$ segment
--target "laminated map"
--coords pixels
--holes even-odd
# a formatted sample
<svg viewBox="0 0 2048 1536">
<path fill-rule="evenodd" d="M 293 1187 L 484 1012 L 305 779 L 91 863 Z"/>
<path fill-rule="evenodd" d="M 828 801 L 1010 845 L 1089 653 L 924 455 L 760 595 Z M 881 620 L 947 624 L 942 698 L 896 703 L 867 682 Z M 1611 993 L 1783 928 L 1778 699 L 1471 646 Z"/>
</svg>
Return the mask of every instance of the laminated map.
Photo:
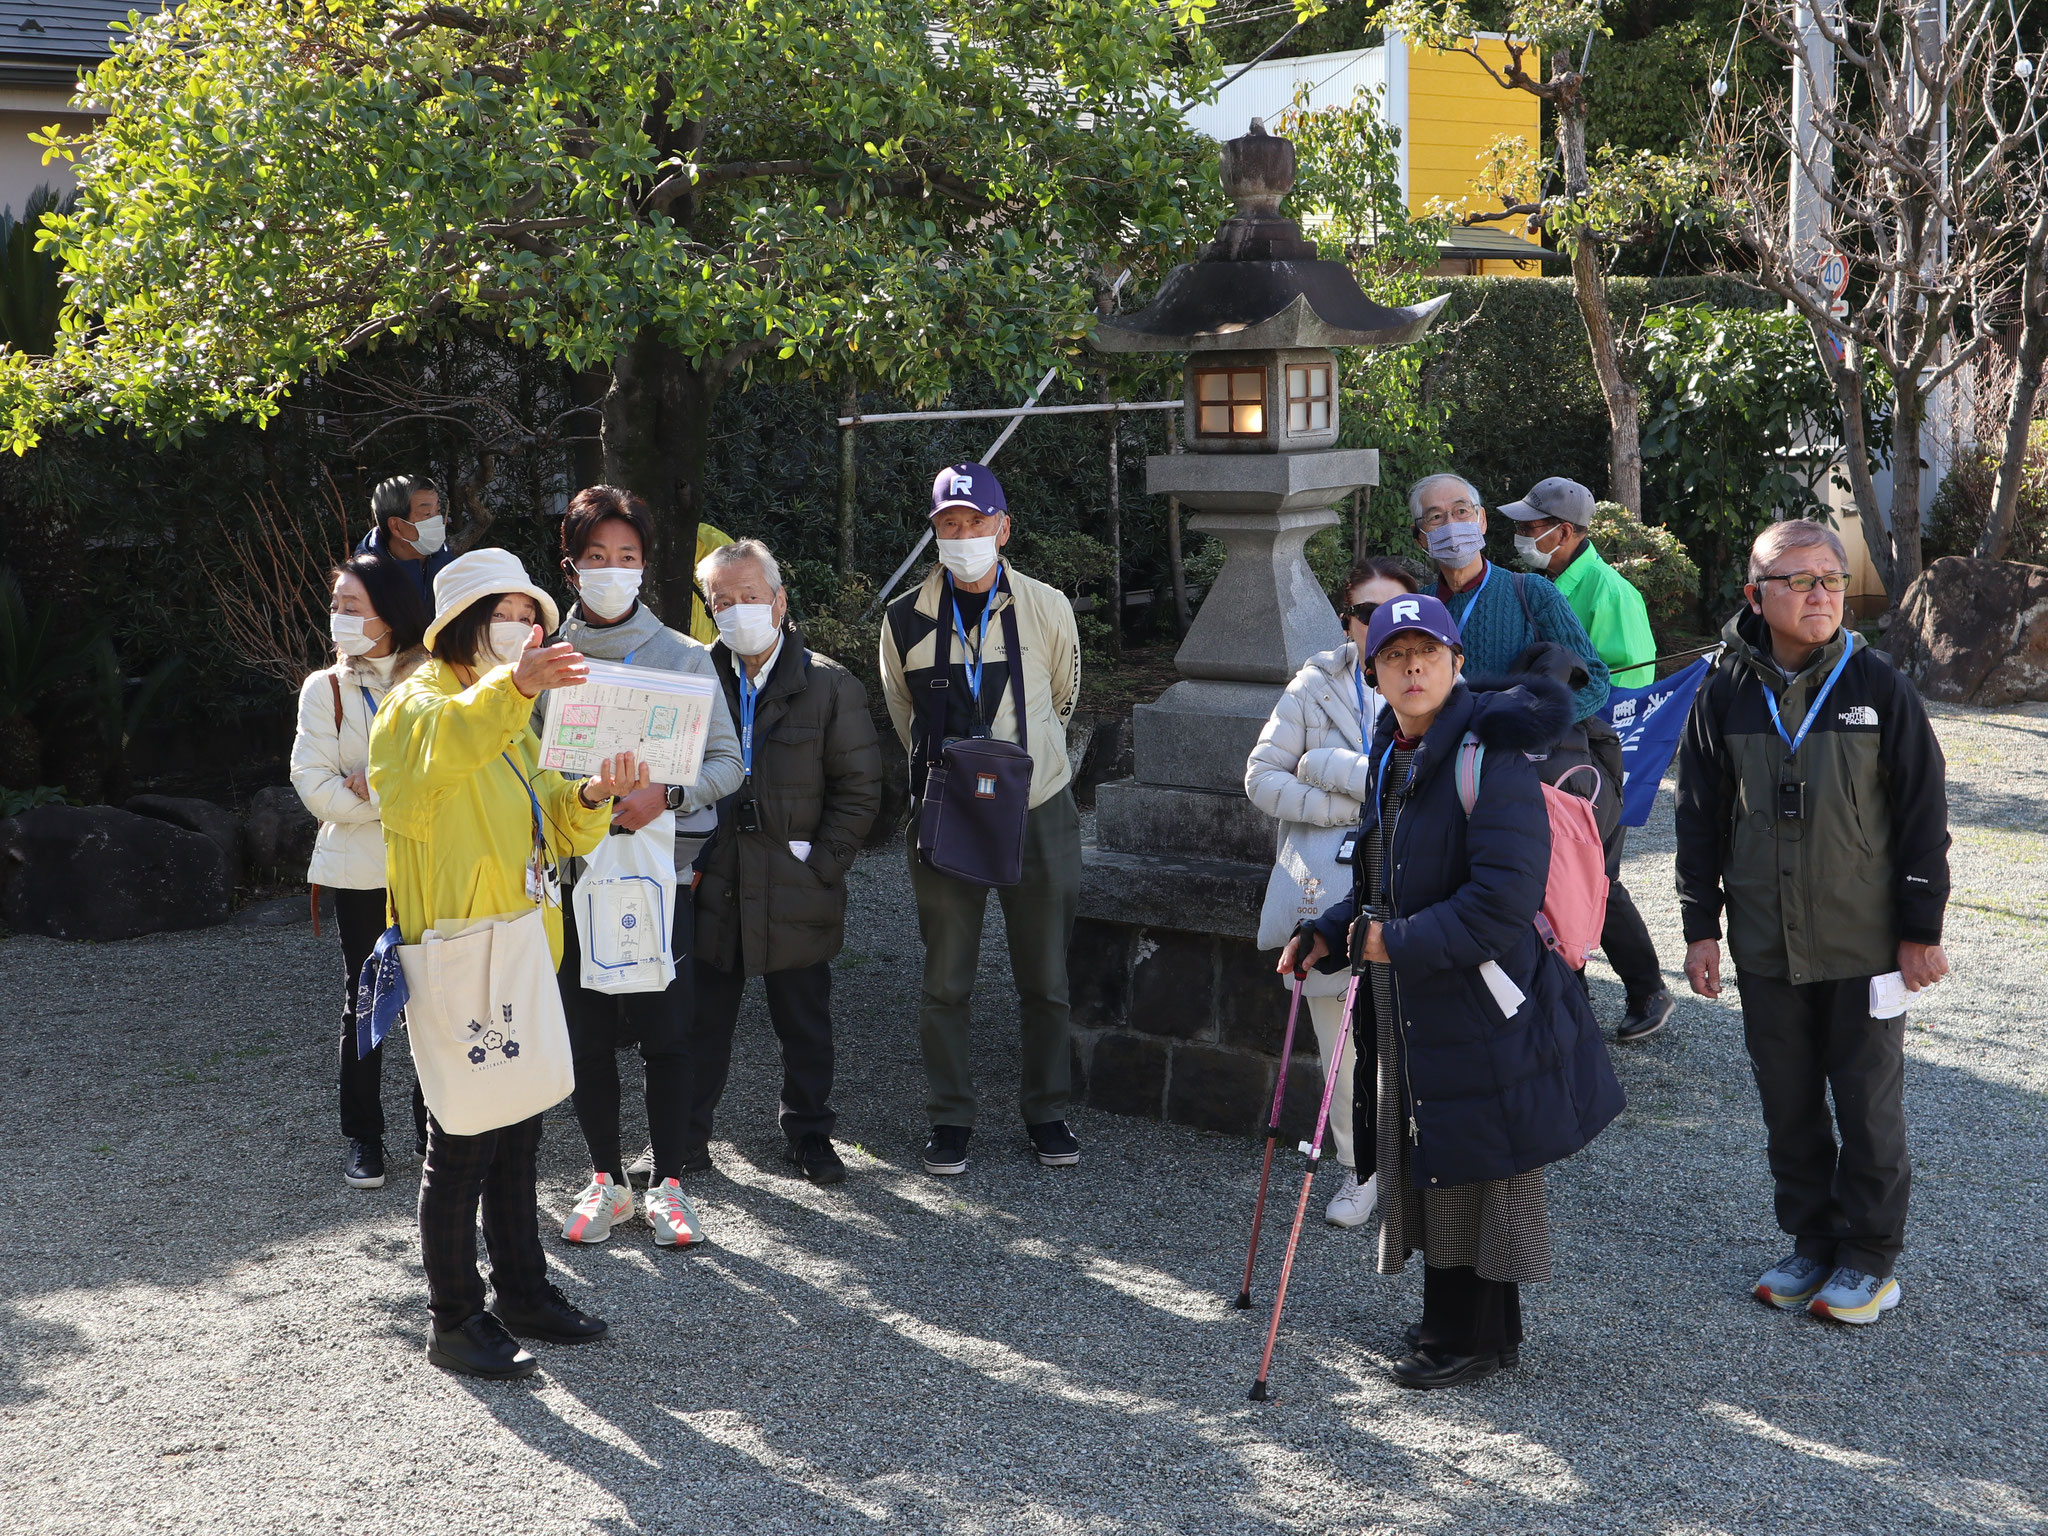
<svg viewBox="0 0 2048 1536">
<path fill-rule="evenodd" d="M 688 786 L 697 782 L 717 683 L 713 677 L 589 660 L 589 681 L 577 687 L 551 690 L 547 695 L 539 765 L 573 777 L 593 775 L 602 759 L 630 749 L 647 762 L 655 783 Z"/>
</svg>

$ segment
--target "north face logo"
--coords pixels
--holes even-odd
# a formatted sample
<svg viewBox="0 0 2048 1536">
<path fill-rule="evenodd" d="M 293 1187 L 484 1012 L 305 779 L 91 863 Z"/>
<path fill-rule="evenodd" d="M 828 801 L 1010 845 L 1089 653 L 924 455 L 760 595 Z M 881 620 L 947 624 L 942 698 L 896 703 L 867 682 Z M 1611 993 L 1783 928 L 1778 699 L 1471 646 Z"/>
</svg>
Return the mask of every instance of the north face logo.
<svg viewBox="0 0 2048 1536">
<path fill-rule="evenodd" d="M 1838 718 L 1840 724 L 1848 726 L 1875 727 L 1881 723 L 1874 707 L 1867 705 L 1858 705 L 1842 710 Z"/>
</svg>

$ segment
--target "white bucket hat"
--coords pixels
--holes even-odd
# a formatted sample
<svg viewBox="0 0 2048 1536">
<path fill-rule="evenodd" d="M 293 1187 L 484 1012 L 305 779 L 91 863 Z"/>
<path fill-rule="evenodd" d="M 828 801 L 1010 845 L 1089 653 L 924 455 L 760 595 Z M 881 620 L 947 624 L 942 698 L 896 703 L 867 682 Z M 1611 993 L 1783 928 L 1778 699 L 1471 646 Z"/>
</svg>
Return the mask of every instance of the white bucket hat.
<svg viewBox="0 0 2048 1536">
<path fill-rule="evenodd" d="M 480 598 L 515 593 L 531 596 L 540 609 L 544 630 L 551 635 L 560 626 L 559 608 L 551 595 L 530 581 L 521 561 L 510 551 L 499 548 L 483 548 L 461 555 L 443 568 L 434 579 L 435 614 L 424 635 L 423 644 L 430 652 L 441 630 Z"/>
</svg>

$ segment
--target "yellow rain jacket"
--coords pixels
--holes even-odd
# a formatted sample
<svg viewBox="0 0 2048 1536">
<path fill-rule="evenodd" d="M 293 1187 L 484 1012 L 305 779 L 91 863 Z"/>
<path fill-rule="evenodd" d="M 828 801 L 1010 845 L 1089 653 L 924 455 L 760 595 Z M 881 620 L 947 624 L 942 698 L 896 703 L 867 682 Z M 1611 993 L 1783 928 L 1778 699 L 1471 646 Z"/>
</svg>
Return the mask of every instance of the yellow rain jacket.
<svg viewBox="0 0 2048 1536">
<path fill-rule="evenodd" d="M 385 842 L 387 886 L 404 941 L 416 944 L 429 926 L 446 931 L 479 918 L 523 913 L 534 904 L 525 887 L 533 840 L 533 814 L 522 774 L 538 797 L 547 845 L 557 859 L 594 850 L 608 828 L 612 808 L 586 809 L 577 794 L 578 781 L 537 767 L 538 741 L 530 726 L 534 701 L 517 690 L 509 664 L 492 668 L 465 690 L 451 665 L 432 658 L 384 699 L 370 732 L 368 775 L 381 811 Z M 561 909 L 550 904 L 543 914 L 554 963 L 559 966 L 563 945 Z"/>
</svg>

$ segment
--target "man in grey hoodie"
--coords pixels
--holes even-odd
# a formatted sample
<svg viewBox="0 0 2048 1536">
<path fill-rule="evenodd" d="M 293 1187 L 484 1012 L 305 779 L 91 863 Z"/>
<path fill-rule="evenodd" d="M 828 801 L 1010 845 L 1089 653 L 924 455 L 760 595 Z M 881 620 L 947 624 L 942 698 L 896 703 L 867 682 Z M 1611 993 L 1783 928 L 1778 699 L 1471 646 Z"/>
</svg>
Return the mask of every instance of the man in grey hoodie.
<svg viewBox="0 0 2048 1536">
<path fill-rule="evenodd" d="M 680 1174 L 710 1167 L 707 1148 L 687 1143 L 692 1092 L 688 1046 L 693 1020 L 694 903 L 688 899 L 693 861 L 715 824 L 715 805 L 739 786 L 744 770 L 737 736 L 721 688 L 714 693 L 703 763 L 692 785 L 652 785 L 620 800 L 613 826 L 636 831 L 666 810 L 676 812 L 675 865 L 679 881 L 671 936 L 677 977 L 663 992 L 616 995 L 586 990 L 581 984 L 581 945 L 573 922 L 565 925 L 565 950 L 558 978 L 569 1029 L 576 1081 L 574 1107 L 590 1151 L 594 1174 L 563 1223 L 564 1240 L 583 1243 L 604 1242 L 614 1223 L 634 1213 L 633 1183 L 645 1182 L 644 1212 L 657 1245 L 689 1247 L 703 1240 L 702 1226 L 680 1187 Z M 593 486 L 578 493 L 567 509 L 561 532 L 563 570 L 577 597 L 557 637 L 599 661 L 715 676 L 708 647 L 664 625 L 638 598 L 641 579 L 654 550 L 653 518 L 642 500 L 612 486 Z M 622 1157 L 617 1048 L 628 1039 L 636 1041 L 645 1065 L 650 1144 L 627 1174 Z"/>
</svg>

